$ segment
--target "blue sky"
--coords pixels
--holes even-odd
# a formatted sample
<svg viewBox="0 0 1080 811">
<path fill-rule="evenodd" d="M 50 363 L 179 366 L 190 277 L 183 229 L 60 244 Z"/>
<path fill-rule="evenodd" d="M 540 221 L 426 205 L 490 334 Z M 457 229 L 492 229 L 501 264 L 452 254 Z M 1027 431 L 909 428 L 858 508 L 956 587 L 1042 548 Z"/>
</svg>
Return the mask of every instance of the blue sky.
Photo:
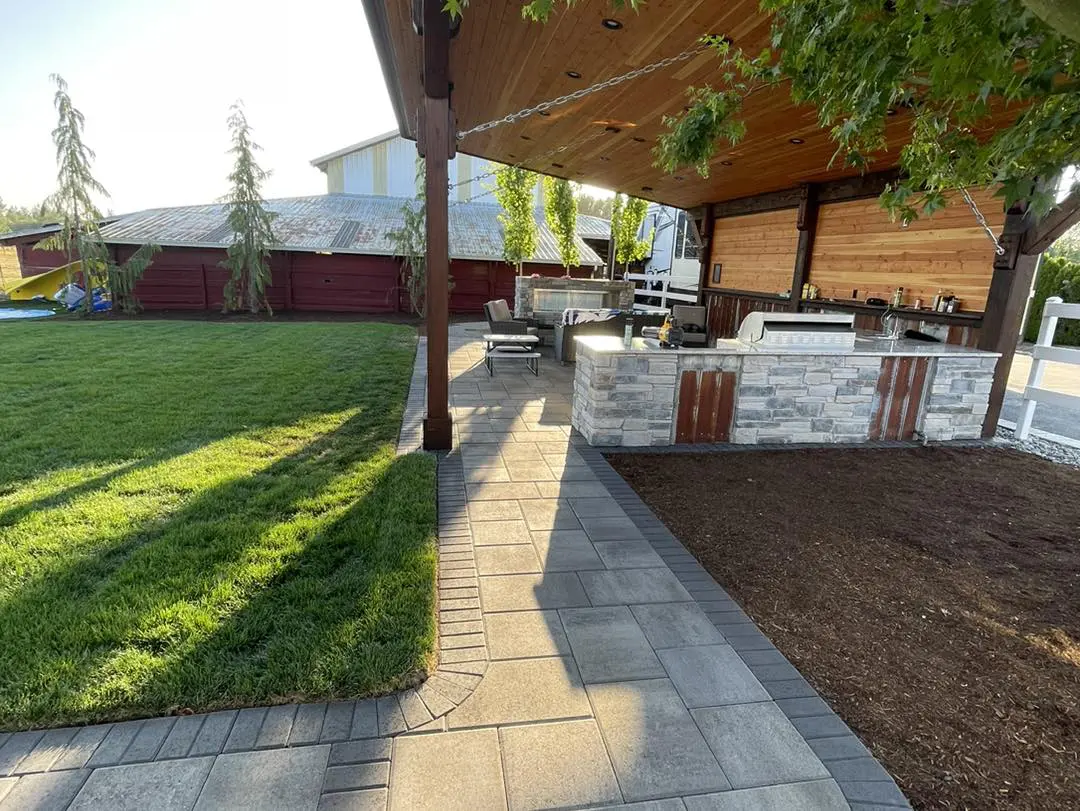
<svg viewBox="0 0 1080 811">
<path fill-rule="evenodd" d="M 54 189 L 56 168 L 50 134 L 55 122 L 49 73 L 60 73 L 68 82 L 74 103 L 86 116 L 85 142 L 96 151 L 95 174 L 112 195 L 102 206 L 117 213 L 152 207 L 212 202 L 226 193 L 229 167 L 227 119 L 230 103 L 242 98 L 257 141 L 264 147 L 259 161 L 274 173 L 264 189 L 267 197 L 325 193 L 324 175 L 308 164 L 311 158 L 397 127 L 359 0 L 262 0 L 12 0 L 5 2 L 0 25 L 0 199 L 19 205 L 36 204 Z"/>
</svg>

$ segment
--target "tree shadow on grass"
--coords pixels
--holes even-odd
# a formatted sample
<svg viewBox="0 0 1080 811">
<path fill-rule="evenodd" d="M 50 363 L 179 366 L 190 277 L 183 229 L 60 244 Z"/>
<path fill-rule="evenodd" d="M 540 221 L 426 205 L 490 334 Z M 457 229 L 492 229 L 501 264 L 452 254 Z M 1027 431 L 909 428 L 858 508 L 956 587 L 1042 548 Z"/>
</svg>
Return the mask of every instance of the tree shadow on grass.
<svg viewBox="0 0 1080 811">
<path fill-rule="evenodd" d="M 260 471 L 206 490 L 166 518 L 150 521 L 88 555 L 75 556 L 25 584 L 0 605 L 0 730 L 157 715 L 177 706 L 199 708 L 263 702 L 298 694 L 326 696 L 370 692 L 394 686 L 402 673 L 423 667 L 434 643 L 434 465 L 428 457 L 396 457 L 385 439 L 385 414 L 366 408 L 336 430 Z"/>
</svg>

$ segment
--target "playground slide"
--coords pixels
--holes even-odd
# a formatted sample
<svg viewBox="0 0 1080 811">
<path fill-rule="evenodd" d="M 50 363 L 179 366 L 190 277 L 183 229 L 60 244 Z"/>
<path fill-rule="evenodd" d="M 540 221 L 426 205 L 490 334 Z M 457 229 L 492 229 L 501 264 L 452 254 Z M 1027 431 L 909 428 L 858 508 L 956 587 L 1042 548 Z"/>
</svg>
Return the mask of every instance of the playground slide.
<svg viewBox="0 0 1080 811">
<path fill-rule="evenodd" d="M 23 301 L 32 300 L 35 296 L 40 295 L 51 301 L 58 290 L 67 283 L 69 270 L 72 277 L 80 272 L 81 268 L 80 262 L 75 262 L 69 265 L 29 277 L 24 278 L 8 287 L 4 291 L 12 301 Z"/>
</svg>

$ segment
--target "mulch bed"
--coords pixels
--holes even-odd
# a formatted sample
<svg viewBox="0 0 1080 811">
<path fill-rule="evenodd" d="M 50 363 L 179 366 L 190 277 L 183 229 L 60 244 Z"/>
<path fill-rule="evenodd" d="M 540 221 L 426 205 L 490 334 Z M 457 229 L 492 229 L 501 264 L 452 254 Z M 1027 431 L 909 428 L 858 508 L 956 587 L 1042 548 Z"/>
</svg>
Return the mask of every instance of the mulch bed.
<svg viewBox="0 0 1080 811">
<path fill-rule="evenodd" d="M 916 448 L 812 450 L 688 455 L 616 454 L 608 459 L 870 747 L 917 807 L 951 809 L 1080 808 L 1080 471 L 1008 450 Z"/>
</svg>

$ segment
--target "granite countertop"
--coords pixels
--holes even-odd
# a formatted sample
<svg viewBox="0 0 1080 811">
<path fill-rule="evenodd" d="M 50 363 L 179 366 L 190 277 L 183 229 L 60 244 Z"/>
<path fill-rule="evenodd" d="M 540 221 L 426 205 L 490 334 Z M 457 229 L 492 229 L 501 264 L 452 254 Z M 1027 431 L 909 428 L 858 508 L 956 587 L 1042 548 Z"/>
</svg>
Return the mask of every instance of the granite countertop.
<svg viewBox="0 0 1080 811">
<path fill-rule="evenodd" d="M 720 339 L 715 348 L 691 348 L 669 349 L 661 348 L 655 339 L 634 338 L 630 348 L 625 347 L 622 337 L 606 335 L 588 335 L 575 338 L 579 345 L 596 352 L 627 354 L 662 353 L 672 355 L 687 354 L 784 356 L 789 355 L 806 355 L 930 357 L 950 356 L 999 357 L 1001 354 L 950 344 L 918 341 L 900 338 L 895 340 L 883 338 L 872 333 L 859 332 L 853 350 L 818 347 L 806 349 L 766 349 L 745 344 L 735 339 Z"/>
</svg>

